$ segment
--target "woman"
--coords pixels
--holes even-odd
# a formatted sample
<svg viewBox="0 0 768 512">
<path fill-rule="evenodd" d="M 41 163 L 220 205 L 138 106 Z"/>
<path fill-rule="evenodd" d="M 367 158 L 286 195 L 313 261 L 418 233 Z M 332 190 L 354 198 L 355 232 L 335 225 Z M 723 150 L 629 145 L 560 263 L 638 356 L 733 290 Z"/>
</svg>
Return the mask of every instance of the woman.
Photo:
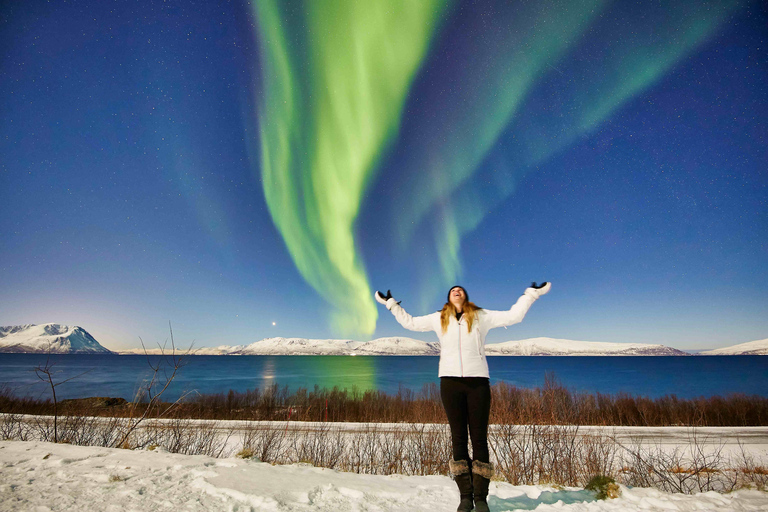
<svg viewBox="0 0 768 512">
<path fill-rule="evenodd" d="M 425 316 L 413 317 L 407 313 L 391 295 L 389 290 L 385 296 L 377 290 L 375 297 L 378 302 L 385 305 L 404 328 L 415 331 L 436 331 L 441 345 L 439 367 L 441 396 L 451 430 L 453 460 L 448 464 L 459 489 L 462 499 L 456 512 L 470 512 L 474 506 L 477 512 L 488 512 L 487 499 L 489 482 L 493 472 L 493 467 L 489 460 L 487 435 L 491 398 L 488 367 L 485 355 L 485 337 L 490 329 L 515 324 L 521 322 L 534 301 L 549 291 L 552 285 L 546 282 L 541 285 L 533 283 L 508 311 L 497 311 L 485 310 L 470 302 L 466 290 L 460 286 L 454 286 L 449 291 L 446 303 L 440 311 Z M 468 448 L 468 429 L 471 438 L 473 454 L 471 466 Z"/>
</svg>

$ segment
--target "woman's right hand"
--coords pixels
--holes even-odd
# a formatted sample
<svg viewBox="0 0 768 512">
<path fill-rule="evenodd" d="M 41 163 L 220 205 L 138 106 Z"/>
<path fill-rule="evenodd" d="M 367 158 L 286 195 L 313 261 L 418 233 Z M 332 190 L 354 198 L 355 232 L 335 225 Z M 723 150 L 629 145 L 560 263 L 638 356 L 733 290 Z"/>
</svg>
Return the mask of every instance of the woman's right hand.
<svg viewBox="0 0 768 512">
<path fill-rule="evenodd" d="M 386 296 L 379 291 L 376 291 L 374 295 L 377 302 L 386 306 L 388 300 L 392 298 L 391 292 L 392 291 L 388 290 Z"/>
</svg>

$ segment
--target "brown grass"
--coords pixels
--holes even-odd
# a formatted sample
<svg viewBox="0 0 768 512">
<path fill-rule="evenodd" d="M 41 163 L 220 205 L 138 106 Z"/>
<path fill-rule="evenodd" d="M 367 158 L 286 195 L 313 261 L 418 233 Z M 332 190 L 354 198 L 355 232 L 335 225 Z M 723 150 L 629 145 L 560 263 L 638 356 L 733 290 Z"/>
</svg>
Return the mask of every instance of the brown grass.
<svg viewBox="0 0 768 512">
<path fill-rule="evenodd" d="M 768 398 L 741 394 L 683 399 L 670 395 L 654 399 L 621 393 L 613 395 L 580 393 L 568 390 L 550 373 L 543 387 L 530 389 L 513 386 L 502 382 L 492 386 L 491 423 L 568 425 L 629 426 L 768 426 Z M 377 391 L 360 391 L 356 389 L 299 388 L 293 392 L 276 384 L 263 389 L 205 395 L 190 393 L 167 413 L 164 417 L 227 420 L 245 420 L 413 423 L 445 423 L 445 417 L 437 384 L 428 383 L 418 393 L 402 387 L 395 395 Z M 97 416 L 120 417 L 142 414 L 147 404 L 126 402 L 122 399 L 97 397 L 59 402 L 59 414 L 69 416 Z M 52 415 L 54 410 L 51 401 L 15 396 L 7 389 L 0 389 L 0 412 L 11 414 Z M 169 411 L 170 404 L 155 404 L 157 410 Z M 0 436 L 4 427 L 0 423 Z"/>
</svg>

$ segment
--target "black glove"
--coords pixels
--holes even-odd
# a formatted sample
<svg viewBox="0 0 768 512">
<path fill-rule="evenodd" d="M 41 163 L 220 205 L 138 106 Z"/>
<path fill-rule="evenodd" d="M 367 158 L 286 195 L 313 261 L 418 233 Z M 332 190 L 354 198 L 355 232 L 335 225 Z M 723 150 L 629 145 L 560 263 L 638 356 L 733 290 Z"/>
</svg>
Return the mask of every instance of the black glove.
<svg viewBox="0 0 768 512">
<path fill-rule="evenodd" d="M 537 299 L 549 292 L 551 288 L 551 283 L 547 282 L 543 282 L 540 286 L 536 282 L 532 282 L 532 286 L 525 290 L 525 294 Z"/>
<path fill-rule="evenodd" d="M 388 290 L 386 296 L 379 291 L 376 291 L 375 295 L 375 299 L 380 303 L 384 305 L 386 305 L 387 301 L 392 298 L 391 292 L 392 291 Z M 400 301 L 398 301 L 397 304 L 400 304 Z"/>
</svg>

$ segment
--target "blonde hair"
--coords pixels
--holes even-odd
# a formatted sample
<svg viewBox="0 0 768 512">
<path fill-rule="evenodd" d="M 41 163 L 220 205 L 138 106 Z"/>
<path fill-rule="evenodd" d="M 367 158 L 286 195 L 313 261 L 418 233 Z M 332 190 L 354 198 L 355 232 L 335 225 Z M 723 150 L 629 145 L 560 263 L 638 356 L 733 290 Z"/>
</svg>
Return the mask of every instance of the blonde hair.
<svg viewBox="0 0 768 512">
<path fill-rule="evenodd" d="M 477 312 L 482 309 L 474 304 L 474 302 L 466 301 L 462 308 L 463 313 L 462 317 L 467 319 L 468 331 L 471 331 L 473 324 L 477 318 Z M 446 302 L 441 311 L 440 319 L 443 334 L 447 331 L 448 325 L 451 317 L 455 317 L 457 313 L 455 306 L 450 302 Z"/>
</svg>

